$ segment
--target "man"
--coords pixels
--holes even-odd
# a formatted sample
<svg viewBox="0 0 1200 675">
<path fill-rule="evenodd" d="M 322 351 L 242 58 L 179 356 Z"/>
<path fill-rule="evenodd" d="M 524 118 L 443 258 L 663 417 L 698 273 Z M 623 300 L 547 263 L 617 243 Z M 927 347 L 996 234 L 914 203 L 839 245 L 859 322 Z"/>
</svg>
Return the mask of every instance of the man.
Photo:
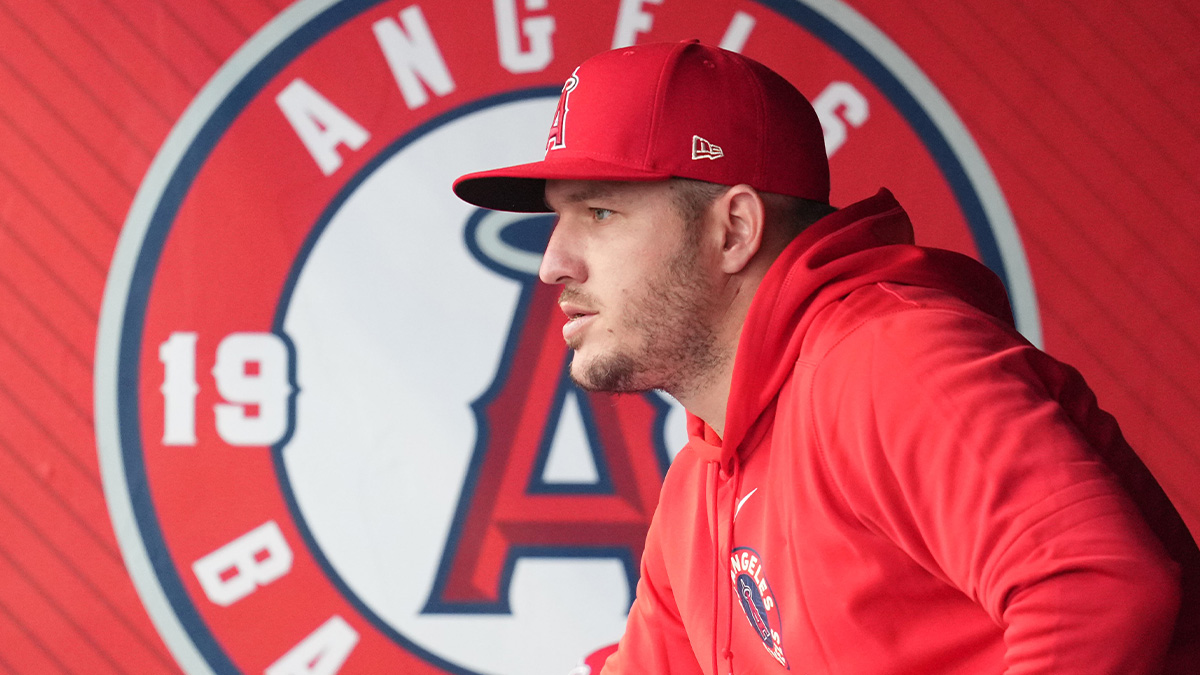
<svg viewBox="0 0 1200 675">
<path fill-rule="evenodd" d="M 740 55 L 687 42 L 634 47 L 601 54 L 580 65 L 563 89 L 544 161 L 464 176 L 454 184 L 457 195 L 479 206 L 559 215 L 540 268 L 543 282 L 562 285 L 563 335 L 574 352 L 570 375 L 585 389 L 624 392 L 665 389 L 689 410 L 689 442 L 669 470 L 647 538 L 637 591 L 622 642 L 603 670 L 606 675 L 630 673 L 1112 673 L 1195 672 L 1193 590 L 1197 551 L 1181 521 L 1076 372 L 1029 345 L 1014 329 L 1006 297 L 996 276 L 963 255 L 915 247 L 908 217 L 887 191 L 837 211 L 828 205 L 829 177 L 820 124 L 806 100 L 779 75 Z M 1189 599 L 1179 626 L 1182 575 Z"/>
</svg>

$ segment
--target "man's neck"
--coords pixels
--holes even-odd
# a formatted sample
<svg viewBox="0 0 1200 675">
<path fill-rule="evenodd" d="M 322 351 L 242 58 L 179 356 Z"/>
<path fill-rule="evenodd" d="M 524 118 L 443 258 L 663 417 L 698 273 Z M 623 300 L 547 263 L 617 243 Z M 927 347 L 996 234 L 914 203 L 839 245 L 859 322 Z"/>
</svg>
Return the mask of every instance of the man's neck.
<svg viewBox="0 0 1200 675">
<path fill-rule="evenodd" d="M 702 381 L 692 383 L 686 392 L 669 392 L 692 414 L 700 418 L 720 436 L 724 436 L 727 408 L 731 390 L 736 354 L 743 326 L 754 291 L 758 288 L 756 282 L 740 294 L 730 306 L 723 326 L 717 337 L 722 347 L 720 351 L 721 357 L 715 367 L 711 368 Z"/>
<path fill-rule="evenodd" d="M 687 411 L 701 419 L 720 436 L 724 435 L 725 418 L 732 378 L 733 359 L 731 354 L 727 362 L 723 363 L 715 377 L 705 386 L 701 386 L 685 395 L 672 394 L 684 407 Z"/>
<path fill-rule="evenodd" d="M 729 286 L 725 288 L 726 309 L 717 331 L 723 357 L 719 364 L 703 382 L 699 382 L 683 396 L 678 396 L 671 392 L 689 412 L 701 419 L 720 436 L 724 437 L 727 409 L 731 390 L 736 354 L 743 328 L 755 294 L 767 270 L 781 249 L 781 244 L 773 242 L 774 246 L 762 251 L 745 273 L 729 279 Z"/>
</svg>

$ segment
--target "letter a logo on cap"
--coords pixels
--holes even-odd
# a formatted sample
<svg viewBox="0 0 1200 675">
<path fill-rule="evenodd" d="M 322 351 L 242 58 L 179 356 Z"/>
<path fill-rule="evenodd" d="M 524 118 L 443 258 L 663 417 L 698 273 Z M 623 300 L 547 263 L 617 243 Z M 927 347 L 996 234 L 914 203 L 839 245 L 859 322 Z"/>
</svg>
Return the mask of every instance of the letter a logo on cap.
<svg viewBox="0 0 1200 675">
<path fill-rule="evenodd" d="M 565 83 L 561 95 L 550 130 L 546 148 L 548 152 L 555 149 L 561 149 L 566 146 L 565 131 L 566 116 L 569 110 L 568 102 L 570 94 L 578 84 L 578 66 Z"/>
<path fill-rule="evenodd" d="M 702 159 L 710 159 L 714 160 L 724 156 L 722 148 L 701 137 L 694 134 L 691 159 L 695 160 Z"/>
</svg>

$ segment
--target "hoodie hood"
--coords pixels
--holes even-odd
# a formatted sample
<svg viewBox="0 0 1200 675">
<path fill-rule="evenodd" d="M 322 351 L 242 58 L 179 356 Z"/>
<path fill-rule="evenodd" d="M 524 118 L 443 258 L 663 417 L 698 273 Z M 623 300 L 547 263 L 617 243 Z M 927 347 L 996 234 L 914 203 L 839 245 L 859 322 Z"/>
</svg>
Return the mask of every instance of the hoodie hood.
<svg viewBox="0 0 1200 675">
<path fill-rule="evenodd" d="M 884 189 L 872 197 L 846 207 L 814 223 L 789 244 L 764 276 L 749 310 L 737 349 L 723 439 L 695 415 L 688 414 L 688 436 L 704 442 L 693 444 L 704 457 L 727 467 L 794 368 L 810 324 L 823 308 L 862 287 L 882 282 L 937 288 L 947 291 L 985 312 L 1013 325 L 1012 313 L 1003 283 L 988 268 L 967 256 L 946 250 L 916 247 L 912 225 L 906 213 L 888 190 Z"/>
</svg>

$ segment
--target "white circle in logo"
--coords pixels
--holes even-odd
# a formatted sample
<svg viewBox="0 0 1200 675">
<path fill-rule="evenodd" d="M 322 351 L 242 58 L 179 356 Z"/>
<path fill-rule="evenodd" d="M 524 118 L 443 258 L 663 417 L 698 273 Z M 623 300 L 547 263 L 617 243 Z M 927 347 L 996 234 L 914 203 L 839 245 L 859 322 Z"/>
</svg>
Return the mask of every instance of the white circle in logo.
<svg viewBox="0 0 1200 675">
<path fill-rule="evenodd" d="M 490 270 L 473 257 L 464 243 L 464 227 L 474 210 L 446 189 L 455 177 L 477 166 L 530 162 L 528 138 L 543 134 L 557 99 L 544 97 L 488 107 L 452 121 L 414 140 L 388 159 L 347 198 L 320 235 L 301 272 L 283 324 L 298 353 L 297 427 L 283 454 L 287 473 L 299 508 L 317 546 L 346 586 L 384 622 L 424 649 L 466 669 L 508 675 L 567 670 L 602 641 L 621 637 L 631 594 L 622 565 L 614 560 L 523 558 L 516 563 L 510 587 L 511 614 L 424 613 L 479 431 L 470 406 L 488 387 L 496 373 L 517 306 L 521 283 Z M 502 245 L 496 223 L 480 236 L 498 257 L 529 274 L 529 260 Z M 556 449 L 577 458 L 591 452 L 586 446 Z M 587 442 L 582 433 L 572 436 L 576 446 Z"/>
</svg>

